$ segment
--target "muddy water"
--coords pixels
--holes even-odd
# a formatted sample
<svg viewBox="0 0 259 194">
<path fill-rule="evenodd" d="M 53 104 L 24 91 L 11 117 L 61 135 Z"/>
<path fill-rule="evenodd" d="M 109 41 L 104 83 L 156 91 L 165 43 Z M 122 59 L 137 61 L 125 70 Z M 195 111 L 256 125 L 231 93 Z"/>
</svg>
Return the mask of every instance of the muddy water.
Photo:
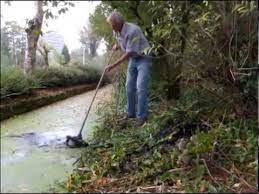
<svg viewBox="0 0 259 194">
<path fill-rule="evenodd" d="M 65 180 L 67 175 L 73 168 L 73 163 L 78 159 L 83 148 L 70 149 L 66 147 L 64 143 L 66 135 L 77 135 L 80 128 L 86 112 L 94 93 L 94 90 L 44 107 L 9 119 L 1 122 L 1 192 L 19 192 L 23 193 L 34 192 L 44 192 L 49 191 L 55 182 Z M 84 128 L 83 134 L 83 138 L 87 140 L 91 134 L 91 129 L 97 117 L 95 113 L 97 107 L 103 102 L 110 99 L 113 86 L 109 85 L 102 88 L 98 92 L 96 99 Z"/>
</svg>

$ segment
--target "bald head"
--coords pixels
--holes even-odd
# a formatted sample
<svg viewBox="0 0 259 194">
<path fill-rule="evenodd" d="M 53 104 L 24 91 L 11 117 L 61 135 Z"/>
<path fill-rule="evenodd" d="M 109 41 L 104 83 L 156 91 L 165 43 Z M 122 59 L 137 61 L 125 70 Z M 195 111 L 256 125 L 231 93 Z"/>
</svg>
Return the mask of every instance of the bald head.
<svg viewBox="0 0 259 194">
<path fill-rule="evenodd" d="M 106 21 L 112 26 L 113 30 L 117 31 L 115 32 L 120 32 L 124 23 L 124 19 L 122 15 L 121 16 L 120 12 L 116 11 L 114 11 L 107 17 Z"/>
</svg>

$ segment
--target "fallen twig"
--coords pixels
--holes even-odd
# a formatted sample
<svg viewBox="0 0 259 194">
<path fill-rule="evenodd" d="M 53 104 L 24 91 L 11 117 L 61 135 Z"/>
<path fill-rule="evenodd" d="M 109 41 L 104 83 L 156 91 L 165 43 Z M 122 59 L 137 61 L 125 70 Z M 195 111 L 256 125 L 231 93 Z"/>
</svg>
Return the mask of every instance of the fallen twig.
<svg viewBox="0 0 259 194">
<path fill-rule="evenodd" d="M 245 184 L 250 188 L 248 189 L 252 189 L 252 190 L 257 192 L 257 191 L 256 187 L 253 186 L 248 183 L 247 184 L 247 180 L 246 182 L 243 178 L 236 175 L 232 173 L 228 170 L 222 167 L 216 166 L 218 168 L 222 170 L 230 175 L 234 176 L 234 177 Z"/>
<path fill-rule="evenodd" d="M 81 157 L 79 157 L 72 165 L 74 166 L 76 163 L 80 161 Z"/>
<path fill-rule="evenodd" d="M 251 67 L 249 68 L 239 68 L 236 70 L 241 70 L 248 71 L 252 70 L 250 71 L 256 70 L 254 71 L 259 71 L 259 67 Z"/>
<path fill-rule="evenodd" d="M 239 179 L 243 181 L 241 182 L 244 182 L 251 190 L 251 188 L 255 190 L 257 190 L 254 186 L 250 185 L 244 178 L 239 175 L 243 173 L 238 169 L 236 167 L 234 163 L 233 164 L 234 170 L 238 175 Z"/>
<path fill-rule="evenodd" d="M 177 168 L 168 170 L 168 172 L 174 172 L 181 171 L 189 169 L 189 167 L 186 167 L 182 168 Z"/>
<path fill-rule="evenodd" d="M 218 182 L 218 180 L 217 182 L 211 174 L 206 162 L 205 159 L 201 159 L 203 162 L 206 168 L 209 175 L 215 184 L 216 183 L 219 187 L 220 185 Z M 229 190 L 234 191 L 234 190 L 226 185 L 225 185 Z"/>
<path fill-rule="evenodd" d="M 204 165 L 205 166 L 207 171 L 209 175 L 213 181 L 214 182 L 219 186 L 221 185 L 214 179 L 214 178 L 211 174 L 206 162 L 205 159 L 200 159 L 203 161 Z"/>
</svg>

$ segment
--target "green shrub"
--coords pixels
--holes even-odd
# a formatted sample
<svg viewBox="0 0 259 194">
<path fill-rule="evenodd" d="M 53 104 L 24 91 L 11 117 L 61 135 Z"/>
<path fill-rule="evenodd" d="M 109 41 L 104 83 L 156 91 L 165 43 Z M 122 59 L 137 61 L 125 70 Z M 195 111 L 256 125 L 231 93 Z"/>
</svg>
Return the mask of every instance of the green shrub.
<svg viewBox="0 0 259 194">
<path fill-rule="evenodd" d="M 47 69 L 39 69 L 34 72 L 33 75 L 35 79 L 39 79 L 41 86 L 49 87 L 70 86 L 78 84 L 88 83 L 92 83 L 96 82 L 99 78 L 97 71 L 93 69 L 81 67 L 73 67 L 70 66 L 66 67 L 51 67 Z"/>
<path fill-rule="evenodd" d="M 39 68 L 34 71 L 31 75 L 24 75 L 23 70 L 17 67 L 7 67 L 1 68 L 1 97 L 12 93 L 22 93 L 26 91 L 30 88 L 37 87 L 52 87 L 69 86 L 86 83 L 96 83 L 99 79 L 99 75 L 96 69 L 80 66 L 72 67 L 68 66 L 66 67 L 51 67 L 47 69 Z"/>
<path fill-rule="evenodd" d="M 1 96 L 4 96 L 8 94 L 15 93 L 20 93 L 24 92 L 29 89 L 29 88 L 38 86 L 39 85 L 36 79 L 35 81 L 34 78 L 30 76 L 26 76 L 20 68 L 16 67 L 10 67 L 8 68 L 1 69 Z"/>
<path fill-rule="evenodd" d="M 13 63 L 11 58 L 9 58 L 11 57 L 2 53 L 1 54 L 1 69 L 3 67 L 7 67 L 12 66 L 12 62 Z"/>
<path fill-rule="evenodd" d="M 85 79 L 87 76 L 87 80 L 91 81 L 89 82 L 94 82 L 98 81 L 100 72 L 99 73 L 97 69 L 93 67 L 89 67 L 81 65 L 77 65 L 76 68 L 80 70 L 85 74 L 83 74 Z"/>
</svg>

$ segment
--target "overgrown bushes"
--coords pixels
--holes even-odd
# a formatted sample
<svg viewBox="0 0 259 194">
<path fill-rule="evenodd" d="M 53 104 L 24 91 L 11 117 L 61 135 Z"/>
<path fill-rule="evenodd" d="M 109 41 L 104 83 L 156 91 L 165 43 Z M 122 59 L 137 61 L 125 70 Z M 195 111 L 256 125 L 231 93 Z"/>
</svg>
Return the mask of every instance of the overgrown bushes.
<svg viewBox="0 0 259 194">
<path fill-rule="evenodd" d="M 219 2 L 201 1 L 173 2 L 153 1 L 138 3 L 130 1 L 126 3 L 110 1 L 105 1 L 98 6 L 91 20 L 97 34 L 105 38 L 108 43 L 112 45 L 110 30 L 101 25 L 100 18 L 106 18 L 106 14 L 115 9 L 121 12 L 127 21 L 139 24 L 152 46 L 154 53 L 160 56 L 157 62 L 153 63 L 151 90 L 150 94 L 151 106 L 148 122 L 139 129 L 131 120 L 120 124 L 118 117 L 118 106 L 121 113 L 124 108 L 120 100 L 125 93 L 123 89 L 124 79 L 118 79 L 115 95 L 109 103 L 100 111 L 101 117 L 95 129 L 93 138 L 80 160 L 76 169 L 68 178 L 65 185 L 66 191 L 89 192 L 224 192 L 256 192 L 258 164 L 257 151 L 257 111 L 258 97 L 256 92 L 258 71 L 257 64 L 257 44 L 257 30 L 253 24 L 258 16 L 255 2 Z M 148 12 L 138 13 L 136 10 L 146 7 Z"/>
<path fill-rule="evenodd" d="M 111 102 L 100 109 L 101 117 L 90 142 L 90 146 L 86 148 L 75 170 L 68 178 L 65 186 L 67 191 L 90 192 L 102 191 L 107 192 L 143 192 L 147 191 L 160 192 L 242 192 L 247 190 L 254 191 L 256 182 L 255 174 L 257 161 L 255 155 L 256 151 L 257 131 L 256 117 L 246 118 L 236 117 L 232 110 L 222 104 L 220 109 L 217 97 L 190 87 L 177 102 L 157 101 L 152 103 L 148 122 L 139 129 L 131 120 L 120 124 L 116 111 L 115 104 Z"/>
<path fill-rule="evenodd" d="M 37 69 L 30 75 L 25 75 L 20 68 L 16 67 L 12 67 L 6 68 L 1 69 L 1 97 L 15 93 L 22 93 L 26 91 L 30 88 L 41 87 L 50 87 L 69 86 L 86 83 L 92 83 L 97 82 L 99 78 L 99 74 L 97 70 L 89 67 L 77 66 L 74 67 L 68 66 L 64 67 L 50 67 L 46 69 Z"/>
<path fill-rule="evenodd" d="M 21 69 L 17 67 L 11 67 L 7 68 L 1 69 L 1 96 L 3 96 L 14 93 L 22 93 L 26 91 L 30 88 L 35 87 L 39 87 L 39 83 L 37 79 L 35 79 L 31 76 L 27 76 L 23 73 Z"/>
<path fill-rule="evenodd" d="M 39 80 L 41 86 L 48 87 L 69 86 L 85 83 L 93 83 L 98 81 L 98 74 L 97 70 L 90 68 L 79 66 L 75 67 L 51 67 L 47 69 L 41 69 L 37 70 L 33 73 L 34 78 Z"/>
</svg>

